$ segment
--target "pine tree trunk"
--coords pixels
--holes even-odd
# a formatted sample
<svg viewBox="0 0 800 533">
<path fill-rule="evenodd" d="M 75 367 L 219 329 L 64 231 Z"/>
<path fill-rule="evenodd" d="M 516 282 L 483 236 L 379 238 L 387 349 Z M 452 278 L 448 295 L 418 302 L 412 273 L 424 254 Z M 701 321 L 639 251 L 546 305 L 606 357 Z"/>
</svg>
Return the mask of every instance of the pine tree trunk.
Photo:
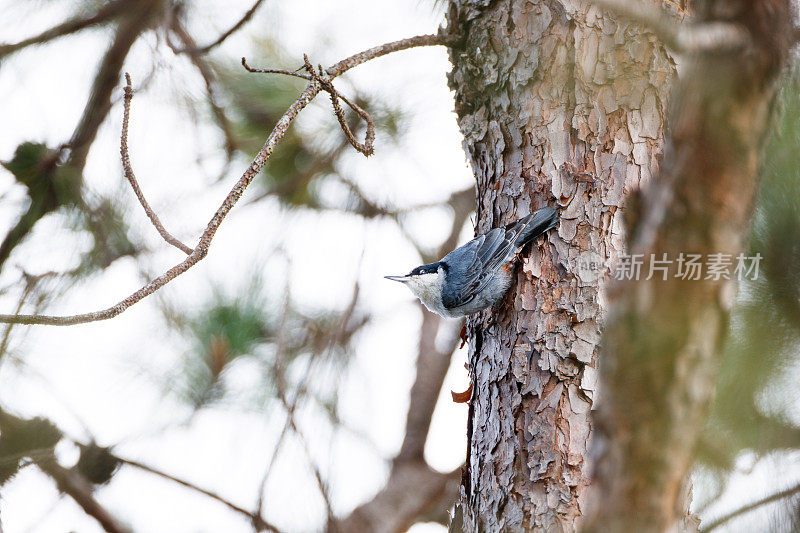
<svg viewBox="0 0 800 533">
<path fill-rule="evenodd" d="M 576 0 L 529 1 L 451 0 L 447 28 L 464 37 L 464 47 L 450 51 L 454 67 L 449 80 L 456 94 L 456 108 L 467 154 L 477 182 L 476 235 L 513 221 L 547 204 L 560 207 L 560 227 L 525 251 L 517 282 L 500 308 L 485 312 L 469 320 L 469 364 L 473 388 L 469 409 L 468 454 L 453 526 L 468 531 L 528 530 L 575 531 L 582 513 L 588 480 L 587 455 L 591 409 L 597 382 L 596 363 L 603 305 L 596 264 L 617 256 L 623 247 L 619 211 L 625 196 L 655 175 L 663 141 L 663 119 L 674 66 L 654 36 L 624 22 L 615 21 L 588 3 Z"/>
</svg>

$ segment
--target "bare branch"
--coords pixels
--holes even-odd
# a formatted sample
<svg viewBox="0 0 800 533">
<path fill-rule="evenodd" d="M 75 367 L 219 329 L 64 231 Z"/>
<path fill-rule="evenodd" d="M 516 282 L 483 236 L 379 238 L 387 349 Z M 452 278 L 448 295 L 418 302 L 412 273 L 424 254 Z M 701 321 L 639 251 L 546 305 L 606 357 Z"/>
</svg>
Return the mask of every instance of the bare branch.
<svg viewBox="0 0 800 533">
<path fill-rule="evenodd" d="M 130 75 L 125 73 L 126 84 L 124 91 L 124 106 L 120 149 L 121 159 L 125 175 L 144 210 L 153 225 L 166 242 L 176 247 L 188 255 L 192 253 L 192 249 L 170 234 L 164 227 L 157 216 L 148 203 L 137 181 L 131 165 L 127 140 L 131 101 L 133 97 L 133 92 Z"/>
<path fill-rule="evenodd" d="M 72 498 L 88 515 L 92 517 L 109 533 L 132 533 L 129 528 L 119 523 L 115 517 L 94 498 L 90 484 L 78 473 L 65 468 L 52 459 L 46 460 L 36 460 L 38 468 L 54 480 L 59 490 Z"/>
<path fill-rule="evenodd" d="M 80 31 L 89 27 L 107 22 L 121 14 L 131 2 L 131 0 L 117 0 L 106 4 L 99 9 L 95 14 L 87 17 L 76 17 L 65 21 L 37 35 L 13 44 L 0 44 L 0 59 L 31 45 L 42 44 L 54 39 Z"/>
<path fill-rule="evenodd" d="M 711 522 L 706 526 L 701 528 L 701 532 L 704 533 L 711 531 L 723 525 L 732 519 L 754 510 L 759 507 L 779 500 L 793 496 L 800 493 L 800 484 L 795 484 L 797 485 L 765 497 L 742 507 Z"/>
<path fill-rule="evenodd" d="M 241 19 L 225 32 L 219 36 L 216 40 L 202 47 L 198 47 L 195 45 L 191 45 L 185 44 L 185 48 L 174 50 L 177 53 L 184 53 L 194 55 L 199 55 L 207 53 L 212 49 L 221 44 L 230 36 L 237 31 L 251 19 L 264 0 L 256 0 L 256 1 L 241 18 Z"/>
<path fill-rule="evenodd" d="M 188 257 L 116 304 L 104 310 L 68 316 L 26 315 L 0 315 L 0 323 L 8 323 L 58 325 L 72 325 L 110 319 L 122 313 L 130 307 L 156 291 L 192 267 L 206 256 L 212 240 L 224 219 L 239 200 L 250 183 L 263 167 L 277 144 L 282 138 L 295 118 L 322 89 L 316 81 L 308 85 L 295 102 L 291 104 L 274 128 L 261 149 L 217 210 L 201 236 L 197 246 Z M 378 46 L 345 59 L 325 71 L 332 78 L 367 61 L 390 53 L 414 47 L 447 44 L 448 38 L 433 34 L 413 37 Z"/>
<path fill-rule="evenodd" d="M 156 0 L 147 0 L 138 2 L 127 3 L 129 12 L 120 21 L 112 43 L 104 55 L 93 82 L 92 89 L 81 118 L 68 144 L 70 151 L 68 164 L 79 171 L 83 170 L 88 153 L 100 127 L 111 109 L 111 94 L 117 85 L 123 64 L 133 44 L 146 28 L 150 20 Z"/>
<path fill-rule="evenodd" d="M 145 471 L 168 480 L 200 493 L 225 505 L 229 508 L 236 512 L 246 516 L 260 527 L 260 531 L 271 531 L 275 533 L 279 533 L 279 530 L 273 525 L 264 520 L 259 514 L 249 511 L 231 502 L 212 492 L 197 486 L 192 483 L 161 471 L 149 466 L 133 460 L 127 459 L 114 455 L 114 459 L 122 463 Z"/>
<path fill-rule="evenodd" d="M 331 67 L 325 70 L 326 74 L 332 78 L 334 78 L 359 65 L 376 58 L 391 53 L 415 47 L 437 45 L 444 45 L 449 46 L 454 43 L 454 39 L 447 35 L 443 34 L 427 34 L 396 41 L 377 46 L 353 55 L 340 61 Z"/>
<path fill-rule="evenodd" d="M 673 18 L 665 14 L 659 7 L 637 0 L 590 0 L 597 6 L 612 13 L 617 16 L 638 24 L 650 30 L 668 47 L 678 52 L 696 52 L 714 50 L 736 49 L 745 46 L 748 41 L 748 35 L 744 28 L 737 24 L 722 22 L 694 23 L 682 24 Z"/>
<path fill-rule="evenodd" d="M 283 370 L 280 363 L 285 359 L 285 342 L 282 337 L 289 304 L 288 284 L 282 322 L 278 342 L 278 350 L 273 367 L 276 385 L 282 404 L 287 412 L 286 420 L 262 478 L 259 488 L 256 513 L 260 514 L 263 507 L 265 489 L 282 445 L 289 429 L 294 425 L 293 416 L 305 394 L 307 385 L 312 376 L 312 364 L 318 360 L 316 350 L 309 359 L 306 367 L 302 374 L 303 378 L 296 389 L 291 402 L 286 401 L 286 396 Z M 339 326 L 327 345 L 325 350 L 330 350 L 334 345 L 339 344 L 347 333 L 347 327 L 357 306 L 361 287 L 356 282 L 350 301 L 339 322 Z M 323 495 L 328 506 L 327 495 L 323 488 Z M 257 532 L 263 530 L 256 527 Z M 317 481 L 322 481 L 320 476 Z"/>
<path fill-rule="evenodd" d="M 190 60 L 203 78 L 206 89 L 207 101 L 217 124 L 225 137 L 226 145 L 226 168 L 231 164 L 237 145 L 230 122 L 226 114 L 217 102 L 217 94 L 214 71 L 200 53 L 189 53 Z M 186 47 L 193 47 L 195 43 L 194 39 L 181 25 L 177 17 L 174 17 L 171 28 Z M 177 54 L 181 52 L 167 39 L 168 46 Z"/>
<path fill-rule="evenodd" d="M 375 136 L 375 129 L 374 122 L 370 115 L 360 107 L 339 94 L 333 85 L 331 80 L 322 75 L 322 70 L 320 66 L 320 74 L 315 72 L 313 67 L 310 63 L 308 57 L 304 53 L 304 65 L 306 70 L 314 80 L 322 86 L 330 95 L 332 106 L 338 121 L 349 143 L 358 151 L 367 156 L 373 155 L 374 149 L 373 145 Z M 365 136 L 365 140 L 363 144 L 358 142 L 348 124 L 338 101 L 340 98 L 360 116 L 367 124 L 367 130 Z"/>
</svg>

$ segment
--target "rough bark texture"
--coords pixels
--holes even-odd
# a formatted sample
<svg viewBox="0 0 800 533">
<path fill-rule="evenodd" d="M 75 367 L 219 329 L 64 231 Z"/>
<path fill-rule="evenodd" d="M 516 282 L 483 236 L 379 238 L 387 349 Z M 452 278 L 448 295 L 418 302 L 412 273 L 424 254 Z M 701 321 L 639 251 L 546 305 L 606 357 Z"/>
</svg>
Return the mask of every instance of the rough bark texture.
<svg viewBox="0 0 800 533">
<path fill-rule="evenodd" d="M 455 90 L 458 119 L 477 184 L 476 235 L 519 218 L 546 204 L 561 208 L 561 226 L 527 250 L 516 283 L 499 309 L 485 312 L 469 321 L 470 367 L 473 383 L 468 432 L 468 454 L 454 528 L 476 531 L 522 530 L 573 531 L 577 527 L 588 482 L 587 455 L 591 409 L 597 381 L 596 357 L 602 319 L 600 282 L 581 259 L 613 259 L 622 249 L 618 211 L 626 194 L 653 177 L 662 147 L 665 100 L 675 70 L 672 63 L 655 37 L 630 24 L 614 21 L 597 8 L 576 0 L 451 0 L 447 28 L 463 37 L 463 48 L 452 50 L 451 87 Z"/>
<path fill-rule="evenodd" d="M 683 281 L 673 278 L 666 281 L 625 281 L 609 286 L 610 315 L 604 339 L 602 383 L 603 391 L 594 446 L 598 453 L 590 531 L 672 531 L 680 529 L 685 512 L 682 488 L 692 465 L 694 447 L 712 400 L 721 343 L 735 292 L 735 279 Z M 659 178 L 644 191 L 639 208 L 631 214 L 631 253 L 677 256 L 683 253 L 738 255 L 744 248 L 758 173 L 760 149 L 767 128 L 775 82 L 786 57 L 792 34 L 792 7 L 789 0 L 699 0 L 694 4 L 699 22 L 727 22 L 741 25 L 749 35 L 744 49 L 725 52 L 708 51 L 689 60 L 674 98 L 670 119 L 672 130 Z"/>
</svg>

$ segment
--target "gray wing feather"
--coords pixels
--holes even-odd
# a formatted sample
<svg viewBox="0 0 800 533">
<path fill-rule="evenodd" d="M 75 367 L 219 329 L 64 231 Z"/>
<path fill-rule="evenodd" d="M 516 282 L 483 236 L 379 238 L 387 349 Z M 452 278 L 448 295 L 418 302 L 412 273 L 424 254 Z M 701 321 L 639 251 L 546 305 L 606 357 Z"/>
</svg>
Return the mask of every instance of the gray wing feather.
<svg viewBox="0 0 800 533">
<path fill-rule="evenodd" d="M 551 208 L 544 208 L 504 228 L 495 228 L 450 253 L 443 259 L 452 270 L 448 273 L 448 290 L 442 294 L 443 305 L 448 308 L 458 307 L 467 303 L 483 290 L 496 271 L 511 259 L 517 250 L 531 239 L 553 227 L 557 222 L 557 212 Z"/>
<path fill-rule="evenodd" d="M 494 271 L 508 261 L 513 255 L 515 251 L 515 241 L 519 232 L 502 228 L 496 228 L 454 251 L 443 259 L 451 266 L 451 271 L 447 273 L 449 280 L 458 280 L 458 283 L 450 283 L 450 292 L 443 294 L 443 304 L 449 308 L 457 307 L 467 303 L 484 288 Z"/>
</svg>

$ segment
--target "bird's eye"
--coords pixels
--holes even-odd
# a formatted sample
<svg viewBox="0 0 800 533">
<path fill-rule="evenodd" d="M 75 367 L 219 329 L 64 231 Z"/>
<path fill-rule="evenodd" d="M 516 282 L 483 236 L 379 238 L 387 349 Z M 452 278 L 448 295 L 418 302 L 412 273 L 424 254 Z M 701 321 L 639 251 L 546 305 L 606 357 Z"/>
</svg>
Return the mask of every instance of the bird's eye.
<svg viewBox="0 0 800 533">
<path fill-rule="evenodd" d="M 409 275 L 411 276 L 428 274 L 432 273 L 436 273 L 436 269 L 431 267 L 417 267 L 411 271 Z"/>
</svg>

